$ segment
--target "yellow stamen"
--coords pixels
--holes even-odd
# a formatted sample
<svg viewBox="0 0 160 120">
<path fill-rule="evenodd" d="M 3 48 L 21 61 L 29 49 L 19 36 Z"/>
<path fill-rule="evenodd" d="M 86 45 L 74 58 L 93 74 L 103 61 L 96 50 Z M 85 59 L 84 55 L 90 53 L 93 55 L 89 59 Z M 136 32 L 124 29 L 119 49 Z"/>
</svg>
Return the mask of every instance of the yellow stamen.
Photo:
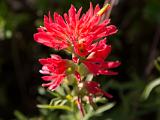
<svg viewBox="0 0 160 120">
<path fill-rule="evenodd" d="M 71 101 L 73 98 L 71 95 L 67 95 L 66 98 Z"/>
<path fill-rule="evenodd" d="M 107 4 L 103 6 L 103 8 L 98 11 L 97 15 L 101 16 L 102 14 L 103 16 L 103 12 L 104 13 L 110 8 L 110 4 L 107 3 Z"/>
</svg>

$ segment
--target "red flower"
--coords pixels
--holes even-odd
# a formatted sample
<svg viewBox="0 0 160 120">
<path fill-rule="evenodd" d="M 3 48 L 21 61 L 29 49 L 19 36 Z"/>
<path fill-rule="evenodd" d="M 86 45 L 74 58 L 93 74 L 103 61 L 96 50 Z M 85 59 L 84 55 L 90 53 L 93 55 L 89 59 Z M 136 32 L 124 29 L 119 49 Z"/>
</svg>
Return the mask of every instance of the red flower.
<svg viewBox="0 0 160 120">
<path fill-rule="evenodd" d="M 89 82 L 85 82 L 85 85 L 84 83 L 86 90 L 87 88 L 87 91 L 90 97 L 92 95 L 98 96 L 96 95 L 104 95 L 105 97 L 112 98 L 112 94 L 111 96 L 110 94 L 106 92 L 101 89 L 99 84 L 97 82 L 91 81 L 87 81 Z"/>
<path fill-rule="evenodd" d="M 42 84 L 42 86 L 47 87 L 48 87 L 49 90 L 54 90 L 60 85 L 62 81 L 65 77 L 66 76 L 65 72 L 66 68 L 66 61 L 61 58 L 60 56 L 56 55 L 51 55 L 51 58 L 43 59 L 39 59 L 39 61 L 43 66 L 41 71 L 40 69 L 40 73 L 44 74 L 45 76 L 42 77 L 43 80 L 48 82 L 49 80 L 49 83 L 46 83 Z"/>
<path fill-rule="evenodd" d="M 85 56 L 89 54 L 94 48 L 93 43 L 97 40 L 115 33 L 118 31 L 114 25 L 108 25 L 110 22 L 109 18 L 103 21 L 102 22 L 101 17 L 105 10 L 109 9 L 109 5 L 107 4 L 101 11 L 98 4 L 93 10 L 92 3 L 90 3 L 90 7 L 88 11 L 80 17 L 82 9 L 82 6 L 76 13 L 76 8 L 72 5 L 68 12 L 68 14 L 64 12 L 64 17 L 60 16 L 59 14 L 55 12 L 53 16 L 55 16 L 53 20 L 49 12 L 48 17 L 44 15 L 44 27 L 42 27 L 38 28 L 38 33 L 34 34 L 34 39 L 38 42 L 50 47 L 58 50 L 65 49 L 74 50 L 74 52 L 80 56 Z"/>
<path fill-rule="evenodd" d="M 101 40 L 100 42 L 93 44 L 97 46 L 92 50 L 92 51 L 87 58 L 87 59 L 82 61 L 87 67 L 89 71 L 95 75 L 103 74 L 106 75 L 115 75 L 118 73 L 116 72 L 110 71 L 109 69 L 118 67 L 120 64 L 120 62 L 118 61 L 113 61 L 105 62 L 106 57 L 108 56 L 111 51 L 111 46 L 107 45 L 106 44 L 106 39 Z"/>
</svg>

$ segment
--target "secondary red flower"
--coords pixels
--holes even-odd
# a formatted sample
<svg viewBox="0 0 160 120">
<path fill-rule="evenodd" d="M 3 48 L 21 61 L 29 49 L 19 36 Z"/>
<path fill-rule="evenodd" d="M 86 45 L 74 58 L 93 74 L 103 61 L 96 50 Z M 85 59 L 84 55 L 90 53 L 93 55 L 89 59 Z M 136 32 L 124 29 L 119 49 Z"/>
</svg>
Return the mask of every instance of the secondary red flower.
<svg viewBox="0 0 160 120">
<path fill-rule="evenodd" d="M 104 7 L 105 8 L 100 10 L 99 4 L 93 9 L 92 3 L 90 3 L 90 7 L 88 11 L 84 14 L 81 17 L 82 6 L 77 12 L 74 6 L 72 5 L 68 12 L 68 14 L 66 13 L 65 12 L 63 17 L 59 15 L 59 14 L 55 12 L 53 16 L 53 20 L 49 12 L 48 17 L 44 15 L 44 27 L 42 27 L 38 28 L 38 33 L 34 34 L 34 39 L 38 42 L 45 45 L 55 49 L 59 50 L 63 49 L 74 50 L 74 52 L 80 56 L 85 56 L 89 54 L 94 48 L 94 46 L 92 46 L 93 42 L 104 37 L 108 36 L 117 32 L 116 26 L 112 25 L 108 25 L 110 22 L 109 18 L 103 21 L 101 19 L 103 12 L 109 8 L 109 5 Z"/>
<path fill-rule="evenodd" d="M 105 62 L 105 60 L 108 56 L 111 51 L 111 47 L 110 45 L 106 45 L 106 39 L 104 39 L 99 42 L 94 44 L 95 46 L 96 44 L 96 46 L 85 60 L 82 61 L 87 67 L 89 71 L 95 75 L 103 74 L 106 75 L 115 75 L 118 73 L 116 72 L 110 71 L 111 68 L 115 68 L 119 66 L 120 64 L 120 62 L 118 61 L 113 61 Z"/>
<path fill-rule="evenodd" d="M 90 97 L 92 95 L 98 96 L 96 95 L 104 95 L 105 97 L 112 98 L 112 94 L 111 96 L 110 94 L 106 92 L 101 89 L 99 84 L 97 82 L 91 81 L 87 81 L 89 82 L 85 82 L 85 85 L 84 83 L 86 90 L 87 88 L 87 91 Z"/>
<path fill-rule="evenodd" d="M 64 78 L 65 78 L 66 74 L 65 75 L 66 67 L 66 61 L 61 58 L 60 56 L 56 55 L 51 55 L 51 58 L 41 59 L 39 59 L 39 61 L 43 66 L 41 70 L 40 69 L 40 73 L 44 74 L 45 76 L 42 77 L 43 80 L 49 82 L 47 83 L 42 84 L 42 86 L 47 87 L 48 87 L 49 90 L 55 90 L 61 83 Z"/>
</svg>

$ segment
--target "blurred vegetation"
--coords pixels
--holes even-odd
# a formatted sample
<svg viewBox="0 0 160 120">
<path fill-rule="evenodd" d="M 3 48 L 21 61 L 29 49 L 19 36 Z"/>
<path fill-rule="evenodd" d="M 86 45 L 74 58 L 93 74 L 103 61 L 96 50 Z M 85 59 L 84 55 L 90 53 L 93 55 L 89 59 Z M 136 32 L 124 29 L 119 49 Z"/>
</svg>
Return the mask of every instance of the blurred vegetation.
<svg viewBox="0 0 160 120">
<path fill-rule="evenodd" d="M 158 57 L 160 54 L 160 0 L 135 0 L 131 1 L 125 0 L 116 0 L 117 4 L 113 7 L 111 15 L 112 23 L 116 25 L 119 30 L 117 34 L 109 38 L 108 43 L 112 45 L 113 49 L 109 59 L 119 59 L 123 64 L 115 71 L 119 71 L 119 75 L 113 77 L 103 76 L 97 77 L 104 89 L 114 96 L 113 100 L 109 101 L 110 109 L 102 114 L 91 113 L 87 119 L 96 120 L 160 120 L 160 65 L 160 61 Z M 1 0 L 0 3 L 0 120 L 14 120 L 12 119 L 25 120 L 31 118 L 31 120 L 54 120 L 55 117 L 58 120 L 71 120 L 73 116 L 67 112 L 62 110 L 57 110 L 39 109 L 35 106 L 40 103 L 47 103 L 52 97 L 51 95 L 42 89 L 38 89 L 42 82 L 39 72 L 40 65 L 37 60 L 42 57 L 47 57 L 48 53 L 57 52 L 37 43 L 33 39 L 33 35 L 36 31 L 36 29 L 39 25 L 43 25 L 43 15 L 48 13 L 50 10 L 52 14 L 55 11 L 62 14 L 70 8 L 70 4 L 74 4 L 78 8 L 83 5 L 83 13 L 89 8 L 89 0 L 13 0 Z M 95 6 L 98 2 L 103 7 L 104 0 L 91 0 Z M 58 54 L 64 55 L 64 52 L 58 52 Z M 107 107 L 98 111 L 107 110 Z M 115 104 L 112 108 L 113 102 Z"/>
</svg>

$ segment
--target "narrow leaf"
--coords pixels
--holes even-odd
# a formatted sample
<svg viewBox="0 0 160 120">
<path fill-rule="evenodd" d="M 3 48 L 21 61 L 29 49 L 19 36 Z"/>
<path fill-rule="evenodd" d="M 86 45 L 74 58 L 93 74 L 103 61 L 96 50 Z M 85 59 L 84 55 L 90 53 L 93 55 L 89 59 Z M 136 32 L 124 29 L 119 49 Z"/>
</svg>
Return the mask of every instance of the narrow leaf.
<svg viewBox="0 0 160 120">
<path fill-rule="evenodd" d="M 56 106 L 46 105 L 37 105 L 38 108 L 51 109 L 52 110 L 56 109 L 60 109 L 64 110 L 71 111 L 71 108 L 67 106 L 63 105 L 64 106 L 54 105 Z"/>
<path fill-rule="evenodd" d="M 115 103 L 108 103 L 108 104 L 103 106 L 99 108 L 95 111 L 95 115 L 101 114 L 102 113 L 112 108 L 113 106 L 114 108 Z"/>
<path fill-rule="evenodd" d="M 160 78 L 158 78 L 148 84 L 144 90 L 142 94 L 142 99 L 145 100 L 148 98 L 152 90 L 159 85 L 160 85 Z"/>
<path fill-rule="evenodd" d="M 28 120 L 22 113 L 16 110 L 14 113 L 14 114 L 18 120 Z"/>
</svg>

